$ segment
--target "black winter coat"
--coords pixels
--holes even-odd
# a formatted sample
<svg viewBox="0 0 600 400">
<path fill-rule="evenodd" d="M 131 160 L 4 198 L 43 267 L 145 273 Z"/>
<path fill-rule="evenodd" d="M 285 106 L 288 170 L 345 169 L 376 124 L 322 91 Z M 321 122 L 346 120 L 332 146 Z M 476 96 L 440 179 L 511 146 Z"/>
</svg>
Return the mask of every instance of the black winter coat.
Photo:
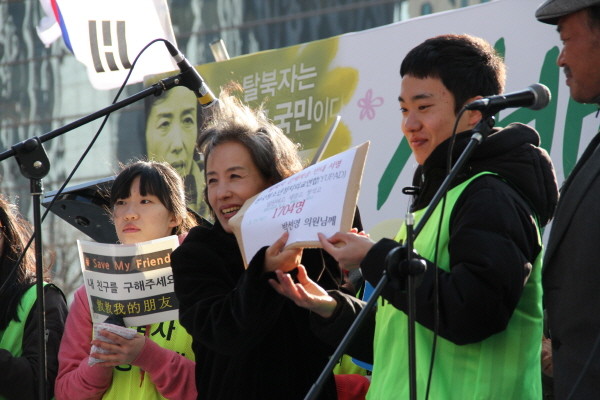
<svg viewBox="0 0 600 400">
<path fill-rule="evenodd" d="M 439 313 L 438 335 L 457 344 L 463 344 L 481 341 L 505 329 L 519 300 L 531 267 L 541 250 L 533 221 L 537 218 L 540 228 L 549 222 L 558 200 L 558 190 L 553 167 L 548 154 L 539 147 L 539 136 L 536 131 L 523 124 L 512 124 L 503 129 L 497 129 L 479 146 L 450 187 L 455 186 L 483 171 L 491 171 L 501 176 L 484 175 L 473 181 L 464 191 L 458 200 L 450 218 L 450 272 L 445 271 L 428 261 L 428 268 L 416 292 L 416 318 L 419 323 L 433 330 L 435 325 L 435 276 L 438 275 Z M 419 189 L 413 203 L 414 211 L 428 206 L 446 176 L 446 158 L 450 142 L 450 138 L 439 145 L 416 171 L 414 184 Z M 332 340 L 341 336 L 362 306 L 361 301 L 335 293 L 339 305 L 331 319 L 314 318 L 320 334 Z M 387 254 L 399 244 L 389 239 L 383 239 L 374 245 L 360 265 L 364 278 L 375 286 L 380 281 Z M 374 326 L 374 315 L 370 315 L 348 352 L 366 361 L 371 361 Z M 396 307 L 407 312 L 406 294 L 388 285 L 382 292 L 382 296 Z M 458 134 L 453 159 L 459 156 L 472 135 L 471 131 Z"/>
<path fill-rule="evenodd" d="M 243 399 L 247 400 L 286 399 L 303 399 L 320 374 L 334 349 L 317 338 L 309 329 L 309 312 L 274 291 L 267 279 L 275 274 L 263 273 L 265 248 L 258 252 L 246 270 L 234 235 L 226 233 L 218 222 L 213 228 L 197 227 L 191 230 L 182 244 L 171 254 L 176 294 L 180 302 L 180 321 L 193 338 L 193 347 L 196 358 L 196 380 L 199 399 Z M 319 249 L 304 249 L 302 262 L 311 278 L 327 289 L 338 289 L 342 281 L 342 273 L 334 259 Z M 319 399 L 337 399 L 333 375 L 324 386 Z"/>
<path fill-rule="evenodd" d="M 36 301 L 24 323 L 24 328 L 22 346 L 22 353 L 20 357 L 14 357 L 8 350 L 0 349 L 0 369 L 2 373 L 0 377 L 0 396 L 8 399 L 31 400 L 39 398 L 39 338 L 38 309 Z M 58 371 L 58 353 L 68 309 L 64 295 L 55 285 L 45 285 L 44 289 L 45 307 L 45 322 L 47 334 L 46 349 L 47 382 L 46 389 L 46 398 L 52 398 L 54 391 L 54 384 Z"/>
<path fill-rule="evenodd" d="M 561 196 L 550 234 L 544 261 L 543 278 L 544 297 L 547 308 L 548 324 L 552 343 L 554 394 L 556 399 L 596 399 L 600 397 L 600 314 L 598 310 L 600 303 L 600 269 L 598 265 L 600 257 L 600 153 L 600 133 L 598 133 L 589 144 L 561 189 Z"/>
</svg>

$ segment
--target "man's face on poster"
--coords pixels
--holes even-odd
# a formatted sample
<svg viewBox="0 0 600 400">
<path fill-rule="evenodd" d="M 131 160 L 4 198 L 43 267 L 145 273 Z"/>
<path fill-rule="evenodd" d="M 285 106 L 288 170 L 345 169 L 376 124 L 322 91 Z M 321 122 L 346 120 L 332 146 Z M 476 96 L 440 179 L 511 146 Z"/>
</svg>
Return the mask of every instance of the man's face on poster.
<svg viewBox="0 0 600 400">
<path fill-rule="evenodd" d="M 173 166 L 183 178 L 191 172 L 197 135 L 197 104 L 195 95 L 185 87 L 176 87 L 163 94 L 160 98 L 156 99 L 149 111 L 146 127 L 146 139 L 148 156 L 153 159 L 167 162 Z"/>
</svg>

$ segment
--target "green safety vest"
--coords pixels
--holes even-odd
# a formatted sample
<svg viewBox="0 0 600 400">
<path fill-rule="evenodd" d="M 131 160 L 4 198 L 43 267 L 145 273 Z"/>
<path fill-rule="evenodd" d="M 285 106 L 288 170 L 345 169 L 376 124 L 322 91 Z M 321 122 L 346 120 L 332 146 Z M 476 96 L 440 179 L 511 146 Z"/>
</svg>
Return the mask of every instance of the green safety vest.
<svg viewBox="0 0 600 400">
<path fill-rule="evenodd" d="M 17 310 L 17 314 L 19 321 L 11 320 L 6 329 L 2 332 L 0 332 L 0 348 L 7 350 L 11 353 L 13 357 L 20 357 L 22 354 L 22 341 L 25 327 L 25 323 L 33 306 L 37 299 L 36 285 L 33 285 L 24 293 L 19 303 Z"/>
<path fill-rule="evenodd" d="M 542 399 L 540 358 L 542 333 L 541 278 L 542 251 L 540 251 L 516 308 L 506 329 L 480 342 L 464 345 L 457 345 L 438 336 L 429 399 L 458 400 L 472 399 L 499 400 L 517 399 L 521 400 Z M 408 317 L 385 300 L 377 309 L 374 345 L 374 367 L 370 389 L 367 396 L 367 400 L 409 399 L 408 332 Z M 416 322 L 415 328 L 417 398 L 425 398 L 434 332 Z M 464 189 L 476 178 L 490 172 L 484 172 L 477 175 L 450 190 L 447 195 L 445 210 L 441 228 L 437 264 L 441 268 L 449 272 L 449 257 L 448 250 L 450 218 L 454 207 Z M 442 203 L 440 202 L 414 243 L 414 247 L 421 256 L 429 260 L 434 260 L 435 242 Z M 406 238 L 406 228 L 404 225 L 394 240 L 400 241 Z M 415 212 L 415 224 L 421 219 L 426 209 Z M 538 244 L 542 243 L 538 226 Z"/>
<path fill-rule="evenodd" d="M 124 365 L 113 368 L 113 376 L 112 383 L 102 398 L 114 400 L 161 400 L 165 399 L 157 390 L 148 373 L 143 373 L 139 367 L 130 365 Z M 170 349 L 193 361 L 195 360 L 194 354 L 192 348 L 192 338 L 178 321 L 168 321 L 150 325 L 149 334 L 149 338 L 163 348 Z M 146 327 L 142 327 L 137 330 L 145 331 Z M 190 383 L 195 385 L 195 382 Z"/>
<path fill-rule="evenodd" d="M 34 283 L 23 295 L 17 308 L 17 314 L 19 321 L 11 320 L 5 330 L 0 333 L 0 348 L 9 351 L 13 357 L 20 357 L 23 351 L 22 344 L 22 340 L 24 335 L 25 323 L 37 299 L 37 288 Z M 6 399 L 0 395 L 0 400 Z M 44 283 L 45 286 L 48 283 Z"/>
</svg>

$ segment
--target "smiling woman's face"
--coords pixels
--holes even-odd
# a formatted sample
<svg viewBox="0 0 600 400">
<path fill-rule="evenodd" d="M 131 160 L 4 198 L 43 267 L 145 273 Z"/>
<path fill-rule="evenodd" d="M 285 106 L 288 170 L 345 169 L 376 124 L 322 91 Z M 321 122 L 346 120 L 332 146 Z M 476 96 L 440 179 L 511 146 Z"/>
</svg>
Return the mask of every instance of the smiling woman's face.
<svg viewBox="0 0 600 400">
<path fill-rule="evenodd" d="M 243 205 L 246 200 L 270 186 L 262 175 L 253 161 L 249 150 L 241 142 L 224 142 L 211 150 L 206 161 L 206 178 L 209 204 L 217 218 L 226 232 L 232 233 L 229 221 Z"/>
</svg>

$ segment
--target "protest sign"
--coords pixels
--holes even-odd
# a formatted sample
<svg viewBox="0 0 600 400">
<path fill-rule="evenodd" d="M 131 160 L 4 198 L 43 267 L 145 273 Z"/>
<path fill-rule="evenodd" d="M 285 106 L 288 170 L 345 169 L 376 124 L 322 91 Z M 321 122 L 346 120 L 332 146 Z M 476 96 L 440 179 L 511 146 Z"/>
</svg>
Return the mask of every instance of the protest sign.
<svg viewBox="0 0 600 400">
<path fill-rule="evenodd" d="M 323 233 L 328 236 L 340 231 L 350 231 L 357 202 L 369 141 L 310 166 L 272 186 L 246 201 L 241 210 L 229 221 L 236 236 L 246 266 L 260 248 L 273 244 L 285 231 L 290 232 L 286 248 L 311 247 L 321 247 L 316 233 Z"/>
<path fill-rule="evenodd" d="M 174 285 L 170 258 L 172 251 L 180 244 L 177 235 L 131 245 L 115 244 L 105 244 L 78 240 L 78 250 L 93 323 L 102 323 L 111 315 L 122 317 L 126 326 L 140 326 L 178 319 L 178 302 L 174 293 Z"/>
</svg>

